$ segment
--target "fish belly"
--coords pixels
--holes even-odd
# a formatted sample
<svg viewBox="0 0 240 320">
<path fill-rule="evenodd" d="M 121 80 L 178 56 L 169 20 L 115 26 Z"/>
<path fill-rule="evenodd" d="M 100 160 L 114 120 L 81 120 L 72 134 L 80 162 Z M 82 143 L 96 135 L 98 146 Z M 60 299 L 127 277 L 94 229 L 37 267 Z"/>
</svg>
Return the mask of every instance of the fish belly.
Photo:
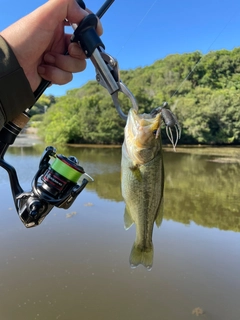
<svg viewBox="0 0 240 320">
<path fill-rule="evenodd" d="M 161 220 L 164 182 L 164 176 L 162 151 L 151 161 L 136 168 L 123 150 L 122 155 L 122 195 L 126 204 L 125 217 L 125 227 L 128 228 L 134 222 L 136 226 L 136 237 L 130 257 L 130 264 L 134 267 L 139 264 L 143 264 L 148 268 L 152 267 L 153 253 L 152 236 L 154 223 L 157 219 Z"/>
</svg>

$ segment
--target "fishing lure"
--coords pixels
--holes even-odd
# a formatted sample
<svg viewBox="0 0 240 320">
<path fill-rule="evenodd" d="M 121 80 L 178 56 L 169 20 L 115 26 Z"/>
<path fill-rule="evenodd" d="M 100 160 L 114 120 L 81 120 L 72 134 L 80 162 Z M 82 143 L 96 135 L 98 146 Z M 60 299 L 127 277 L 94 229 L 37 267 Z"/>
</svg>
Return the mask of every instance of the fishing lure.
<svg viewBox="0 0 240 320">
<path fill-rule="evenodd" d="M 163 105 L 152 110 L 150 114 L 154 117 L 156 114 L 160 113 L 162 117 L 164 123 L 166 127 L 166 133 L 168 138 L 172 144 L 174 151 L 176 151 L 176 146 L 178 142 L 178 141 L 181 137 L 181 127 L 179 123 L 177 118 L 170 109 L 166 108 L 168 107 L 168 103 L 164 101 Z M 176 136 L 175 140 L 174 137 L 172 129 L 175 129 Z"/>
</svg>

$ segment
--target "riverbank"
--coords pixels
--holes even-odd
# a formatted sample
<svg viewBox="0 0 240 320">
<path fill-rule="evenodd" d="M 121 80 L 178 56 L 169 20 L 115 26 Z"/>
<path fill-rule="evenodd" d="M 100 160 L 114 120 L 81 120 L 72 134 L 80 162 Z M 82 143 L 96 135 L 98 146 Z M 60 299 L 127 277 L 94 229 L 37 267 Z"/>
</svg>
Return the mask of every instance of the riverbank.
<svg viewBox="0 0 240 320">
<path fill-rule="evenodd" d="M 183 145 L 179 144 L 176 148 L 176 152 L 181 153 L 190 153 L 194 154 L 218 156 L 222 156 L 235 157 L 239 162 L 240 152 L 240 145 L 227 145 L 229 146 L 224 145 L 220 146 L 221 145 Z M 29 147 L 38 144 L 42 143 L 42 141 L 37 134 L 37 128 L 28 128 L 19 134 L 12 146 L 15 147 Z M 119 149 L 123 145 L 105 145 L 97 144 L 99 145 L 93 144 L 66 144 L 67 147 L 78 148 L 84 147 L 85 148 L 96 148 L 103 149 L 101 148 L 112 149 L 114 148 Z M 165 152 L 175 152 L 170 144 L 163 144 L 163 148 Z"/>
<path fill-rule="evenodd" d="M 9 146 L 12 147 L 27 147 L 35 145 L 41 143 L 41 139 L 38 137 L 37 133 L 37 129 L 33 128 L 29 128 L 27 129 L 22 131 L 17 137 L 13 145 Z"/>
</svg>

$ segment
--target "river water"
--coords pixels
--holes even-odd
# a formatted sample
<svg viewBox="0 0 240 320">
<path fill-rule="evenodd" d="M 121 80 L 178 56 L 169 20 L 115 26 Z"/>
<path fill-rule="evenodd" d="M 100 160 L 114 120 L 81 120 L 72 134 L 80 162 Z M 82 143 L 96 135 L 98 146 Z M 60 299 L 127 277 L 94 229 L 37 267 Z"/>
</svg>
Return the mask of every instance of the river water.
<svg viewBox="0 0 240 320">
<path fill-rule="evenodd" d="M 135 236 L 135 225 L 126 231 L 123 224 L 124 204 L 121 197 L 120 180 L 121 149 L 117 148 L 75 148 L 57 149 L 60 154 L 76 156 L 87 173 L 94 177 L 95 181 L 87 186 L 69 210 L 54 208 L 38 228 L 25 229 L 14 208 L 7 173 L 1 168 L 0 173 L 0 194 L 1 204 L 0 227 L 0 320 L 52 319 L 71 320 L 85 319 L 90 320 L 188 320 L 196 318 L 214 320 L 240 320 L 240 202 L 239 198 L 240 184 L 240 148 L 178 148 L 176 154 L 169 149 L 164 150 L 165 178 L 164 218 L 160 228 L 155 227 L 153 236 L 154 250 L 154 262 L 151 272 L 140 266 L 135 269 L 131 269 L 128 262 L 131 249 Z M 37 169 L 44 146 L 39 145 L 32 147 L 11 147 L 5 157 L 6 161 L 16 167 L 23 190 L 29 191 L 32 179 Z"/>
</svg>

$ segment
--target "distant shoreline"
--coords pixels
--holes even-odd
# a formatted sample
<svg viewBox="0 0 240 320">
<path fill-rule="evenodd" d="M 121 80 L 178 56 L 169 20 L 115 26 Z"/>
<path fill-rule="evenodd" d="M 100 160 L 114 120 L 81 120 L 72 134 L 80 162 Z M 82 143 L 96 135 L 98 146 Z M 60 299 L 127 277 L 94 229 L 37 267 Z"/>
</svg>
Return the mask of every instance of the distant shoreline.
<svg viewBox="0 0 240 320">
<path fill-rule="evenodd" d="M 34 146 L 34 145 L 42 143 L 42 140 L 34 133 L 20 133 L 17 137 L 13 145 L 10 145 L 10 147 L 27 147 Z"/>
<path fill-rule="evenodd" d="M 44 143 L 41 138 L 37 135 L 37 129 L 35 128 L 28 128 L 18 135 L 13 145 L 10 145 L 10 147 L 24 147 L 35 146 L 33 145 Z M 199 149 L 199 152 L 203 152 L 204 148 L 206 152 L 206 154 L 211 154 L 211 150 L 224 148 L 227 149 L 232 149 L 236 150 L 240 148 L 240 145 L 217 145 L 219 144 L 214 145 L 196 144 L 197 145 L 179 144 L 176 146 L 177 151 L 183 152 L 188 150 L 189 149 Z M 77 148 L 81 147 L 88 148 L 121 148 L 122 144 L 115 145 L 97 144 L 80 144 L 74 143 L 72 144 L 66 144 L 66 146 Z M 163 149 L 165 149 L 165 151 L 173 151 L 172 148 L 171 144 L 167 144 L 163 145 Z"/>
</svg>

